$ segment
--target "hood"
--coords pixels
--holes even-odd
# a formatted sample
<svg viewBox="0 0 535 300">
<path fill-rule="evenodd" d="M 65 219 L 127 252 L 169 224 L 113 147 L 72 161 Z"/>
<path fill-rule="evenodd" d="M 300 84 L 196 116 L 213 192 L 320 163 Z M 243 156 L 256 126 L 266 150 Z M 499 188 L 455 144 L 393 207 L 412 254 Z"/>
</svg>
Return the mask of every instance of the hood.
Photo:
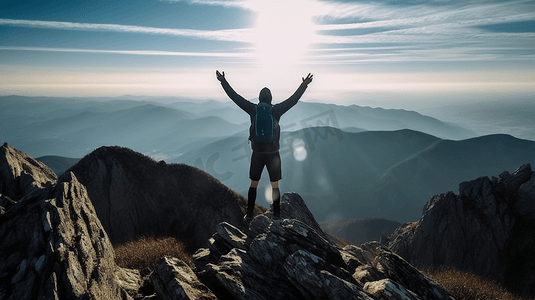
<svg viewBox="0 0 535 300">
<path fill-rule="evenodd" d="M 270 90 L 266 87 L 264 87 L 260 92 L 259 97 L 259 101 L 271 104 L 272 98 L 272 96 Z"/>
</svg>

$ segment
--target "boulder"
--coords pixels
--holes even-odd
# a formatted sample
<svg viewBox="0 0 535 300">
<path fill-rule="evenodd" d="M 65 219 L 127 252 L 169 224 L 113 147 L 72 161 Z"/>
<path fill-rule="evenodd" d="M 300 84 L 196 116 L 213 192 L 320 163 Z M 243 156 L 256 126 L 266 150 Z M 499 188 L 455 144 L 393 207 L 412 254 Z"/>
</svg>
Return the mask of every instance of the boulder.
<svg viewBox="0 0 535 300">
<path fill-rule="evenodd" d="M 369 294 L 380 300 L 396 299 L 403 300 L 417 300 L 421 299 L 419 296 L 408 290 L 404 287 L 396 282 L 389 279 L 385 279 L 377 281 L 371 282 L 367 282 L 364 286 L 364 290 Z"/>
<path fill-rule="evenodd" d="M 461 183 L 459 187 L 459 195 L 450 192 L 434 196 L 426 203 L 421 219 L 416 222 L 409 222 L 401 225 L 387 240 L 388 247 L 417 267 L 452 267 L 493 280 L 520 294 L 535 295 L 535 265 L 532 254 L 535 249 L 535 231 L 534 216 L 535 188 L 534 173 L 527 164 L 520 167 L 512 174 L 505 172 L 491 179 L 484 177 Z"/>
<path fill-rule="evenodd" d="M 5 143 L 0 149 L 0 195 L 8 197 L 16 201 L 36 188 L 43 188 L 48 185 L 56 182 L 57 176 L 52 169 L 41 162 L 34 159 L 28 155 L 12 147 L 9 144 Z"/>
<path fill-rule="evenodd" d="M 63 175 L 54 186 L 50 185 L 42 189 L 34 189 L 3 215 L 0 218 L 0 289 L 1 299 L 131 299 L 129 292 L 134 293 L 139 287 L 139 274 L 135 271 L 118 268 L 115 263 L 113 247 L 97 216 L 84 186 L 80 184 L 73 173 L 68 172 Z"/>
<path fill-rule="evenodd" d="M 417 270 L 396 254 L 378 244 L 366 244 L 361 247 L 351 245 L 341 249 L 322 231 L 300 196 L 294 193 L 283 194 L 281 201 L 281 212 L 282 220 L 272 220 L 270 211 L 258 216 L 251 221 L 248 230 L 242 231 L 228 223 L 221 223 L 212 237 L 208 248 L 198 250 L 194 256 L 196 271 L 200 279 L 221 299 L 375 299 L 376 295 L 382 295 L 383 299 L 403 299 L 399 295 L 410 295 L 414 297 L 405 299 L 450 299 L 450 295 L 437 284 Z M 370 293 L 365 291 L 366 284 Z"/>
<path fill-rule="evenodd" d="M 199 280 L 194 272 L 188 265 L 176 258 L 170 257 L 164 257 L 159 261 L 150 277 L 150 279 L 155 289 L 158 299 L 167 300 L 208 300 L 212 299 L 217 300 L 216 296 L 203 284 Z"/>
</svg>

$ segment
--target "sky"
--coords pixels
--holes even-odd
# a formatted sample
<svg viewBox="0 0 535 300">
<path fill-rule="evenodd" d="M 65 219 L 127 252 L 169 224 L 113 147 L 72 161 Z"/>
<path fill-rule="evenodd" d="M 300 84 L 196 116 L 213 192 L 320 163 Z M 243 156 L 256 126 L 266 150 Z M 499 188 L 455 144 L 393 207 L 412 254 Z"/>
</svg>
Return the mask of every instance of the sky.
<svg viewBox="0 0 535 300">
<path fill-rule="evenodd" d="M 535 1 L 401 0 L 359 1 L 327 0 L 160 0 L 102 1 L 96 0 L 0 1 L 0 95 L 57 96 L 170 96 L 222 100 L 226 98 L 215 76 L 215 70 L 224 71 L 228 80 L 238 93 L 249 99 L 257 97 L 260 89 L 267 85 L 272 91 L 275 101 L 285 99 L 294 91 L 309 72 L 314 74 L 314 80 L 307 91 L 306 100 L 347 104 L 385 103 L 390 107 L 416 106 L 435 101 L 463 101 L 468 98 L 517 97 L 533 100 L 535 93 Z"/>
</svg>

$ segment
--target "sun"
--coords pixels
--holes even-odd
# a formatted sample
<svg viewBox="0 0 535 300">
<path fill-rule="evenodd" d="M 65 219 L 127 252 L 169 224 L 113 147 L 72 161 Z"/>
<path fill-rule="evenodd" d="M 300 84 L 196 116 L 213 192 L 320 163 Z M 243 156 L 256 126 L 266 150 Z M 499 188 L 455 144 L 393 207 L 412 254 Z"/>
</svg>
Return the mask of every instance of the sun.
<svg viewBox="0 0 535 300">
<path fill-rule="evenodd" d="M 255 9 L 258 14 L 253 40 L 256 55 L 258 60 L 262 65 L 269 66 L 285 65 L 299 62 L 304 60 L 311 44 L 313 43 L 315 34 L 310 0 L 257 0 Z"/>
</svg>

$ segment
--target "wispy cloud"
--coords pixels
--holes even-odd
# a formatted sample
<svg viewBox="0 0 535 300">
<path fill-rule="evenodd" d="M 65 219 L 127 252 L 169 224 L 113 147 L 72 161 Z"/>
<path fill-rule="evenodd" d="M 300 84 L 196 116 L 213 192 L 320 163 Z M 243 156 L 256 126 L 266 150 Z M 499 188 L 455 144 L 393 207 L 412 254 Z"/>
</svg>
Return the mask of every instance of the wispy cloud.
<svg viewBox="0 0 535 300">
<path fill-rule="evenodd" d="M 35 47 L 6 46 L 0 46 L 0 50 L 15 51 L 30 51 L 53 52 L 87 53 L 104 54 L 115 54 L 136 55 L 159 56 L 172 56 L 195 57 L 211 57 L 234 58 L 242 58 L 250 56 L 250 54 L 244 53 L 228 53 L 206 52 L 185 52 L 169 51 L 147 50 L 110 50 L 90 49 L 68 48 Z"/>
<path fill-rule="evenodd" d="M 116 32 L 149 34 L 170 35 L 221 41 L 246 42 L 250 40 L 249 36 L 251 33 L 250 29 L 209 30 L 182 29 L 164 28 L 128 25 L 108 24 L 81 23 L 71 22 L 45 21 L 33 20 L 0 19 L 0 25 L 16 26 L 23 27 L 32 27 L 65 30 L 107 31 Z"/>
</svg>

